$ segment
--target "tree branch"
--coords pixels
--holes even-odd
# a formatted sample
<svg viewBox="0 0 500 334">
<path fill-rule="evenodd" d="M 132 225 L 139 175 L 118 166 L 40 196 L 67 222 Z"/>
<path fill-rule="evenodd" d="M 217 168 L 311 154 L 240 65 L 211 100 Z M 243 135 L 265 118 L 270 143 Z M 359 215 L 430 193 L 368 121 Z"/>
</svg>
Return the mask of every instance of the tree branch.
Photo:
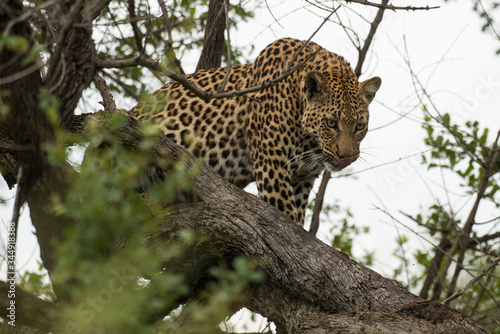
<svg viewBox="0 0 500 334">
<path fill-rule="evenodd" d="M 331 177 L 331 173 L 326 169 L 323 174 L 321 182 L 316 195 L 315 202 L 311 219 L 311 223 L 309 232 L 313 235 L 316 235 L 319 228 L 320 216 L 323 207 L 324 197 L 328 183 Z"/>
<path fill-rule="evenodd" d="M 344 0 L 347 4 L 351 3 L 355 3 L 364 5 L 369 6 L 376 7 L 380 9 L 397 10 L 407 10 L 405 11 L 413 10 L 411 11 L 420 10 L 428 10 L 440 8 L 440 6 L 427 6 L 423 7 L 407 6 L 400 6 L 388 5 L 386 1 L 385 5 L 384 3 L 376 3 L 365 0 Z"/>
<path fill-rule="evenodd" d="M 91 1 L 83 8 L 83 0 L 78 0 L 74 1 L 62 1 L 58 9 L 50 11 L 49 21 L 61 23 L 56 38 L 56 47 L 50 59 L 50 64 L 46 82 L 48 90 L 58 98 L 60 105 L 59 109 L 61 124 L 66 125 L 70 122 L 83 91 L 89 85 L 93 78 L 95 73 L 95 47 L 92 38 L 92 16 L 98 8 L 102 8 L 102 4 L 96 5 L 95 1 Z M 109 0 L 100 2 L 106 4 L 110 1 Z M 88 6 L 92 7 L 88 9 L 84 8 Z"/>
<path fill-rule="evenodd" d="M 382 20 L 384 12 L 389 1 L 390 0 L 382 0 L 381 6 L 380 6 L 374 19 L 371 23 L 370 30 L 366 38 L 362 48 L 358 49 L 358 61 L 356 66 L 355 73 L 357 77 L 361 76 L 362 71 L 362 67 L 364 63 L 367 53 L 377 30 Z"/>
<path fill-rule="evenodd" d="M 499 256 L 494 260 L 484 269 L 461 289 L 452 295 L 441 302 L 441 304 L 446 305 L 447 305 L 451 302 L 459 297 L 465 292 L 468 290 L 475 284 L 491 270 L 495 268 L 500 262 L 500 256 Z"/>
<path fill-rule="evenodd" d="M 183 148 L 163 136 L 151 154 L 163 161 L 168 157 L 169 161 L 182 161 L 187 169 L 196 165 L 200 172 L 192 178 L 194 195 L 202 201 L 192 204 L 177 204 L 165 212 L 165 221 L 151 237 L 160 246 L 167 243 L 158 240 L 172 238 L 181 230 L 187 229 L 209 237 L 208 241 L 226 257 L 232 257 L 243 254 L 256 261 L 267 276 L 267 281 L 263 284 L 250 287 L 247 293 L 249 298 L 243 305 L 255 310 L 287 329 L 287 333 L 321 333 L 340 332 L 342 326 L 354 331 L 364 326 L 370 334 L 382 329 L 392 333 L 406 333 L 411 329 L 418 333 L 438 332 L 443 333 L 465 332 L 470 333 L 487 333 L 481 327 L 459 313 L 439 304 L 425 301 L 410 293 L 397 282 L 383 277 L 375 272 L 357 263 L 344 254 L 326 245 L 304 230 L 275 208 L 270 206 L 260 199 L 230 184 L 198 161 Z M 135 150 L 140 143 L 140 135 L 136 135 L 137 122 L 131 118 L 129 129 L 121 130 L 126 137 L 123 142 L 126 148 Z M 106 112 L 76 116 L 69 129 L 78 132 L 84 131 L 84 125 L 90 117 L 97 120 L 101 117 L 106 117 Z M 149 169 L 151 179 L 168 178 L 168 170 L 163 166 L 153 166 Z M 201 262 L 205 255 L 199 254 Z M 42 192 L 39 196 L 48 196 Z"/>
<path fill-rule="evenodd" d="M 117 68 L 141 65 L 157 71 L 160 71 L 164 73 L 170 78 L 180 83 L 198 97 L 206 101 L 211 99 L 226 98 L 243 95 L 254 92 L 259 91 L 274 85 L 287 78 L 293 72 L 301 67 L 316 56 L 317 52 L 313 52 L 304 61 L 297 64 L 285 71 L 279 76 L 260 85 L 233 91 L 217 93 L 219 92 L 204 91 L 184 77 L 176 73 L 145 56 L 139 56 L 131 59 L 111 60 L 106 60 L 98 59 L 96 65 L 101 68 Z"/>
</svg>

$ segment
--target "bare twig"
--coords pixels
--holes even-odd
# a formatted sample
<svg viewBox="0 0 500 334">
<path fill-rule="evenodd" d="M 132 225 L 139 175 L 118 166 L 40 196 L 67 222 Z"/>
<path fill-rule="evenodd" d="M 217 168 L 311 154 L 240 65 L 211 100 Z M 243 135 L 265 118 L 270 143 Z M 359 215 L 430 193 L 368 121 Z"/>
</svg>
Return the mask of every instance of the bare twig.
<svg viewBox="0 0 500 334">
<path fill-rule="evenodd" d="M 362 72 L 362 67 L 364 63 L 366 56 L 374 36 L 378 27 L 382 20 L 384 12 L 384 7 L 380 7 L 374 19 L 371 23 L 370 30 L 364 43 L 362 48 L 358 48 L 358 60 L 357 65 L 355 70 L 356 76 L 360 76 Z M 381 6 L 385 6 L 388 4 L 389 0 L 382 0 Z"/>
<path fill-rule="evenodd" d="M 493 24 L 493 20 L 491 19 L 484 6 L 481 0 L 478 0 L 478 2 L 480 5 L 486 18 L 488 24 L 492 30 L 493 32 L 496 36 L 498 40 L 500 40 L 500 36 L 496 30 Z"/>
<path fill-rule="evenodd" d="M 426 228 L 431 231 L 436 232 L 444 233 L 448 233 L 450 232 L 450 228 L 440 228 L 432 226 L 427 225 L 421 222 L 417 219 L 408 214 L 401 211 L 399 212 L 416 223 L 421 226 Z"/>
<path fill-rule="evenodd" d="M 309 232 L 315 236 L 317 232 L 319 227 L 319 222 L 320 214 L 322 210 L 326 188 L 331 177 L 331 173 L 327 170 L 325 170 L 315 199 L 315 204 L 313 210 Z"/>
<path fill-rule="evenodd" d="M 14 25 L 23 21 L 31 17 L 35 12 L 40 11 L 58 3 L 58 0 L 51 0 L 46 2 L 45 2 L 31 9 L 26 11 L 21 15 L 9 21 L 4 30 L 4 34 L 9 36 L 11 30 Z"/>
<path fill-rule="evenodd" d="M 314 52 L 308 56 L 305 60 L 292 67 L 291 69 L 284 72 L 279 76 L 260 85 L 234 91 L 217 93 L 219 92 L 204 91 L 184 77 L 176 73 L 146 56 L 140 56 L 135 58 L 119 60 L 106 60 L 98 59 L 96 63 L 97 66 L 103 68 L 120 68 L 141 65 L 157 71 L 161 71 L 173 80 L 177 81 L 194 94 L 200 98 L 206 101 L 217 98 L 226 98 L 243 95 L 265 89 L 278 83 L 286 78 L 292 73 L 316 56 L 317 52 Z"/>
<path fill-rule="evenodd" d="M 499 256 L 494 260 L 484 269 L 461 289 L 456 292 L 452 295 L 440 303 L 446 305 L 447 305 L 452 301 L 458 298 L 459 297 L 468 290 L 475 284 L 491 270 L 493 269 L 499 264 L 500 260 L 500 256 Z"/>
<path fill-rule="evenodd" d="M 270 14 L 276 23 L 283 29 L 284 29 L 284 28 L 279 21 L 274 15 L 270 8 L 267 0 L 265 0 L 265 3 L 268 10 Z"/>
<path fill-rule="evenodd" d="M 414 88 L 416 93 L 420 87 L 422 94 L 426 97 L 430 104 L 437 113 L 438 117 L 435 116 L 428 112 L 427 111 L 427 115 L 435 121 L 446 129 L 453 137 L 458 145 L 463 149 L 466 154 L 470 156 L 472 160 L 479 164 L 482 167 L 486 169 L 485 164 L 477 154 L 469 149 L 463 138 L 457 135 L 447 122 L 443 122 L 443 115 L 439 112 L 439 108 L 435 105 L 433 100 L 430 95 L 413 70 L 409 56 L 409 52 L 407 46 L 406 39 L 407 38 L 403 37 L 405 50 L 407 56 L 403 58 L 408 67 L 413 83 Z M 421 105 L 426 105 L 421 95 L 417 93 L 417 97 Z M 455 131 L 459 131 L 458 129 Z"/>
<path fill-rule="evenodd" d="M 44 66 L 41 60 L 37 58 L 33 63 L 33 64 L 28 67 L 9 76 L 3 77 L 0 78 L 0 85 L 8 84 L 12 82 L 16 81 L 30 74 L 39 70 Z"/>
<path fill-rule="evenodd" d="M 164 0 L 158 0 L 158 5 L 159 3 L 164 19 L 165 25 L 165 29 L 167 33 L 168 39 L 166 42 L 166 44 L 169 48 L 173 50 L 173 44 L 172 23 L 166 6 Z M 181 64 L 180 60 L 176 57 L 174 52 L 172 52 L 173 61 L 179 70 L 180 74 L 184 75 L 186 73 L 185 72 Z"/>
<path fill-rule="evenodd" d="M 428 10 L 440 8 L 439 6 L 427 6 L 423 7 L 407 6 L 397 6 L 385 4 L 371 2 L 366 0 L 346 0 L 347 4 L 351 3 L 355 3 L 369 6 L 376 7 L 380 9 L 397 10 L 405 10 L 409 11 L 410 10 L 414 11 L 417 10 Z"/>
<path fill-rule="evenodd" d="M 112 73 L 106 71 L 102 71 L 103 74 L 111 79 L 124 89 L 125 93 L 132 97 L 138 102 L 141 100 L 140 96 L 138 95 L 126 84 L 117 76 Z"/>
<path fill-rule="evenodd" d="M 340 7 L 339 5 L 338 7 L 333 10 L 323 21 L 318 27 L 303 44 L 297 51 L 292 58 L 289 64 L 288 63 L 287 71 L 289 71 L 294 64 L 298 56 L 311 40 L 319 31 L 329 19 Z"/>
<path fill-rule="evenodd" d="M 128 8 L 130 20 L 130 24 L 132 27 L 133 32 L 136 46 L 140 54 L 142 54 L 144 49 L 143 50 L 143 46 L 141 42 L 143 35 L 138 27 L 136 18 L 135 9 L 135 0 L 128 0 Z"/>
</svg>

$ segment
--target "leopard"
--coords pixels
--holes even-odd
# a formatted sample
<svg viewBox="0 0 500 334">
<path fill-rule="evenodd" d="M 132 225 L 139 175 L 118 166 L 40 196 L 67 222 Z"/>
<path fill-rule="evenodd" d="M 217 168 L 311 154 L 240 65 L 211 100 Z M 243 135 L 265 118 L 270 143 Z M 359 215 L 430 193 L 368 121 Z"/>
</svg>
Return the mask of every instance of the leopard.
<svg viewBox="0 0 500 334">
<path fill-rule="evenodd" d="M 304 226 L 306 209 L 315 180 L 325 169 L 331 172 L 341 171 L 360 157 L 360 143 L 368 132 L 369 107 L 381 85 L 381 79 L 375 76 L 361 83 L 347 60 L 311 41 L 303 41 L 292 38 L 282 38 L 273 42 L 263 49 L 253 63 L 198 71 L 184 76 L 186 80 L 206 92 L 234 92 L 234 94 L 219 94 L 226 97 L 207 99 L 203 98 L 178 81 L 171 81 L 134 106 L 129 112 L 136 120 L 153 122 L 165 136 L 182 146 L 228 181 L 241 188 L 255 181 L 261 199 L 282 212 L 299 225 Z"/>
</svg>

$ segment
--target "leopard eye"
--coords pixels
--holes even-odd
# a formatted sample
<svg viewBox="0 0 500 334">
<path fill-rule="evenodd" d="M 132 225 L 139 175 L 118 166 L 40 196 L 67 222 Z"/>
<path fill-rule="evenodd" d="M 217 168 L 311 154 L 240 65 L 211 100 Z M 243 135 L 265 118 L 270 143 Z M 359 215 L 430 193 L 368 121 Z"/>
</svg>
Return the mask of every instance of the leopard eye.
<svg viewBox="0 0 500 334">
<path fill-rule="evenodd" d="M 336 129 L 337 127 L 337 121 L 336 121 L 332 119 L 326 119 L 326 124 L 329 128 Z"/>
<path fill-rule="evenodd" d="M 364 128 L 365 130 L 366 124 L 367 123 L 358 123 L 356 126 L 356 130 L 359 131 L 363 130 Z"/>
</svg>

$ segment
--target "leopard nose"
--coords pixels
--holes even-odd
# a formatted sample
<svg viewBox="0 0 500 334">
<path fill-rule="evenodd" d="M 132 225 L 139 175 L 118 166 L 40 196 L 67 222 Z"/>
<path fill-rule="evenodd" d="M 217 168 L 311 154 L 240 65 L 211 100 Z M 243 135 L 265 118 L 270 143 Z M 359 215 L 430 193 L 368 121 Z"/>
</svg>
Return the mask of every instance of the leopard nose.
<svg viewBox="0 0 500 334">
<path fill-rule="evenodd" d="M 338 161 L 334 164 L 341 169 L 342 169 L 348 166 L 352 163 L 353 159 L 352 157 L 340 157 Z"/>
</svg>

